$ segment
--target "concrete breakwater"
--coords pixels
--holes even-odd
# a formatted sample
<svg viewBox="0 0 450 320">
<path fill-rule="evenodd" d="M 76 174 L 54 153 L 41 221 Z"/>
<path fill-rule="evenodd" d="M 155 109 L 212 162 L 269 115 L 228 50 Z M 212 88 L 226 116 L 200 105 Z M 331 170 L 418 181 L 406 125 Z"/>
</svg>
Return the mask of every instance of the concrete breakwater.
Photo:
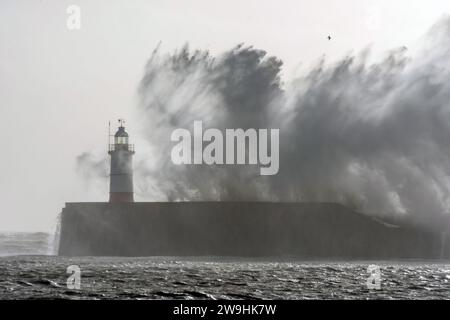
<svg viewBox="0 0 450 320">
<path fill-rule="evenodd" d="M 62 212 L 59 248 L 59 255 L 76 256 L 225 256 L 248 257 L 294 257 L 308 259 L 437 259 L 450 257 L 450 247 L 448 239 L 443 238 L 441 233 L 428 231 L 416 228 L 390 225 L 335 203 L 295 203 L 249 202 L 140 202 L 135 203 L 67 203 Z"/>
</svg>

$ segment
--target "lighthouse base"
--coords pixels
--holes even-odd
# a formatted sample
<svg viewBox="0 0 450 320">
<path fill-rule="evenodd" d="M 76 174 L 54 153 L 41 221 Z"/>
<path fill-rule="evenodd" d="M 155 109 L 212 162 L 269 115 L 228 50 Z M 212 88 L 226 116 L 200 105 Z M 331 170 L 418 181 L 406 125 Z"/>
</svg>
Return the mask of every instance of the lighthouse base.
<svg viewBox="0 0 450 320">
<path fill-rule="evenodd" d="M 355 212 L 341 205 L 330 203 L 275 203 L 253 202 L 176 202 L 169 203 L 67 203 L 62 213 L 59 249 L 59 255 L 76 256 L 213 256 L 258 257 L 294 257 L 304 259 L 429 259 L 450 258 L 450 239 L 443 238 L 441 233 L 435 233 L 417 229 L 392 226 Z"/>
<path fill-rule="evenodd" d="M 131 192 L 113 192 L 115 193 L 110 193 L 110 197 L 109 202 L 112 203 L 119 203 L 134 202 L 134 194 Z"/>
</svg>

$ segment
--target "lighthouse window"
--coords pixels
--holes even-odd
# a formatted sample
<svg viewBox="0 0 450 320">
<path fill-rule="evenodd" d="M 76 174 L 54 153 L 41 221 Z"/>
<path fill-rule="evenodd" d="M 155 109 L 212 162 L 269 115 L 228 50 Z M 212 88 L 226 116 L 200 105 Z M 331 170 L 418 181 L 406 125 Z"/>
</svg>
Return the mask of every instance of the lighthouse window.
<svg viewBox="0 0 450 320">
<path fill-rule="evenodd" d="M 128 137 L 116 137 L 116 144 L 128 144 Z"/>
</svg>

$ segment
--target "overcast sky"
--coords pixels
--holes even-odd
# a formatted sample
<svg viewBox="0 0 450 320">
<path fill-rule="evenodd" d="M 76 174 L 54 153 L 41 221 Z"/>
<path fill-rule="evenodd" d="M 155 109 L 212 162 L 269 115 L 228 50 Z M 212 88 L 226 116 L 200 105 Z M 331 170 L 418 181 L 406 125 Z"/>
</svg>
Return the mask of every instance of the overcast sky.
<svg viewBox="0 0 450 320">
<path fill-rule="evenodd" d="M 107 122 L 122 117 L 128 119 L 129 131 L 133 137 L 133 111 L 137 103 L 136 91 L 146 61 L 157 44 L 162 40 L 161 51 L 171 51 L 189 42 L 191 48 L 208 49 L 215 55 L 242 42 L 265 50 L 285 61 L 284 74 L 287 79 L 302 66 L 309 66 L 325 54 L 330 61 L 371 46 L 375 58 L 387 50 L 401 46 L 412 47 L 435 21 L 450 12 L 450 0 L 390 0 L 380 1 L 358 0 L 271 1 L 257 0 L 196 1 L 140 0 L 126 1 L 97 0 L 81 1 L 41 0 L 0 0 L 0 105 L 3 136 L 0 140 L 0 166 L 2 170 L 0 182 L 0 230 L 21 231 L 50 231 L 65 202 L 78 201 L 106 201 L 108 196 L 94 187 L 86 185 L 75 170 L 76 157 L 84 151 L 107 152 Z M 66 26 L 67 8 L 71 3 L 81 7 L 81 29 L 69 31 Z"/>
</svg>

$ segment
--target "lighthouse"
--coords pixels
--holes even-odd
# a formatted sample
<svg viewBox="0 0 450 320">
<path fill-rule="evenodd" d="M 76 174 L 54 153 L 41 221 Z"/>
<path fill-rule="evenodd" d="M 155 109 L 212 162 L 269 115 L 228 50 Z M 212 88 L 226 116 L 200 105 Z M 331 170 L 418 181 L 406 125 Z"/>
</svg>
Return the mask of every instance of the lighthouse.
<svg viewBox="0 0 450 320">
<path fill-rule="evenodd" d="M 111 156 L 110 177 L 110 195 L 109 202 L 113 203 L 128 202 L 134 202 L 133 189 L 133 178 L 132 157 L 135 153 L 133 144 L 129 144 L 129 136 L 124 127 L 124 120 L 119 120 L 119 127 L 113 138 L 113 143 L 109 145 L 109 155 Z"/>
</svg>

